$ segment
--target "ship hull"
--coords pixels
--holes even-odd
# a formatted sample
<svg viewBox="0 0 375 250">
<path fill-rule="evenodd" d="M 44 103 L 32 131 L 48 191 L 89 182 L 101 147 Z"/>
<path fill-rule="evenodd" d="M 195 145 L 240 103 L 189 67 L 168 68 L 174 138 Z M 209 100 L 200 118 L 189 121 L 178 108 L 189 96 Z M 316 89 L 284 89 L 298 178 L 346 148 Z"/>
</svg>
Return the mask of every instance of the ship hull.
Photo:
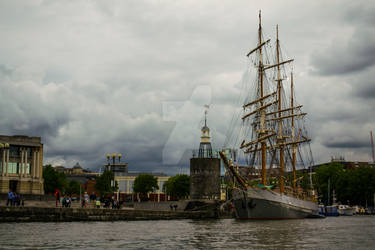
<svg viewBox="0 0 375 250">
<path fill-rule="evenodd" d="M 236 212 L 236 217 L 239 219 L 254 219 L 258 220 L 277 219 L 290 219 L 313 218 L 320 218 L 318 205 L 311 201 L 302 200 L 291 196 L 274 192 L 270 190 L 264 189 L 248 188 L 246 191 L 238 189 L 233 190 L 232 194 L 233 198 L 233 202 Z"/>
</svg>

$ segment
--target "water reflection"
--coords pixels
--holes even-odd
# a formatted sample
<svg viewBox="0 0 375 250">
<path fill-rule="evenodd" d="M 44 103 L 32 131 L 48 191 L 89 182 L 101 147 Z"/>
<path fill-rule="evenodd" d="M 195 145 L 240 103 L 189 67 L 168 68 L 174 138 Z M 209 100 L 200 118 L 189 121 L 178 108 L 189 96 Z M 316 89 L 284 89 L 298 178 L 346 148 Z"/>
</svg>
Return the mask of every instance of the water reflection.
<svg viewBox="0 0 375 250">
<path fill-rule="evenodd" d="M 281 249 L 294 249 L 301 248 L 316 249 L 371 248 L 375 242 L 375 233 L 373 229 L 375 225 L 375 217 L 367 216 L 349 217 L 329 218 L 322 220 L 257 221 L 239 221 L 231 219 L 223 220 L 187 220 L 153 221 L 109 222 L 36 223 L 6 223 L 0 224 L 0 244 L 1 248 L 21 249 L 26 248 L 53 249 L 74 249 L 78 248 L 97 249 L 178 249 L 250 249 L 254 248 Z"/>
</svg>

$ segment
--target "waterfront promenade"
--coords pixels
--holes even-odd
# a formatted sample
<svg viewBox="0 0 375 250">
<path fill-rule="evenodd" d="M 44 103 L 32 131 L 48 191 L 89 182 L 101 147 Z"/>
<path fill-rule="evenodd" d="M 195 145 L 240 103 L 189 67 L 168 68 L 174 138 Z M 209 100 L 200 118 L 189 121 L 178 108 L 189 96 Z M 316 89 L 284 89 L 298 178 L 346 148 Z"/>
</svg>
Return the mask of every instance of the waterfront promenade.
<svg viewBox="0 0 375 250">
<path fill-rule="evenodd" d="M 120 209 L 102 208 L 95 208 L 94 203 L 89 203 L 86 208 L 81 208 L 80 203 L 78 202 L 73 202 L 71 208 L 63 208 L 60 204 L 57 208 L 55 201 L 31 201 L 25 202 L 25 206 L 14 207 L 6 206 L 2 200 L 0 206 L 0 222 L 45 222 L 52 221 L 56 222 L 73 221 L 105 221 L 128 220 L 160 220 L 183 219 L 202 219 L 217 218 L 217 212 L 213 209 L 206 209 L 198 211 L 185 211 L 182 209 L 179 210 L 155 209 L 153 203 L 143 204 L 143 206 L 128 207 L 124 206 Z M 166 206 L 171 203 L 165 203 Z"/>
</svg>

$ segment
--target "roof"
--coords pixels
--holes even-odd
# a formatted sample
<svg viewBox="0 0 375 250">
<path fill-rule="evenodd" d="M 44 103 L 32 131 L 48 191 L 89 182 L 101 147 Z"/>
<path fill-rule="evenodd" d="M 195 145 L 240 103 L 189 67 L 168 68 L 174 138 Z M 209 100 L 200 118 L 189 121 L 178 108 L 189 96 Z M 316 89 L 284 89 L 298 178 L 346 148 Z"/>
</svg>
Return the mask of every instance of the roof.
<svg viewBox="0 0 375 250">
<path fill-rule="evenodd" d="M 73 169 L 78 169 L 78 168 L 82 169 L 83 168 L 79 165 L 78 161 L 74 166 Z"/>
<path fill-rule="evenodd" d="M 204 128 L 203 126 L 201 130 L 204 131 L 209 131 L 210 129 L 206 126 L 204 126 Z"/>
</svg>

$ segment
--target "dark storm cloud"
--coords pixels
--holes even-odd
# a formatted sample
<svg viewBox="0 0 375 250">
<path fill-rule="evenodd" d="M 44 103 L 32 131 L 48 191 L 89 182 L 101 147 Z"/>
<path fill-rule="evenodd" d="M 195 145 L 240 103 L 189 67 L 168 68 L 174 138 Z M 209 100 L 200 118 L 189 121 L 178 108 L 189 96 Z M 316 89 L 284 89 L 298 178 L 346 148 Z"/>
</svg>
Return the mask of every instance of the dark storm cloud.
<svg viewBox="0 0 375 250">
<path fill-rule="evenodd" d="M 25 134 L 31 136 L 41 136 L 45 146 L 45 163 L 72 166 L 78 161 L 85 168 L 99 169 L 106 162 L 106 153 L 122 153 L 131 171 L 162 171 L 173 174 L 187 168 L 192 149 L 199 146 L 199 122 L 202 117 L 204 104 L 211 104 L 209 112 L 209 125 L 212 130 L 212 139 L 214 148 L 220 148 L 224 142 L 229 123 L 236 109 L 242 105 L 238 103 L 241 88 L 236 83 L 241 81 L 242 73 L 248 66 L 245 55 L 256 43 L 258 10 L 263 9 L 265 32 L 273 37 L 274 24 L 279 23 L 282 29 L 283 43 L 299 64 L 301 102 L 312 115 L 314 141 L 318 157 L 325 158 L 328 150 L 321 138 L 368 131 L 374 125 L 373 118 L 364 114 L 372 111 L 367 107 L 361 107 L 361 96 L 371 100 L 371 83 L 363 84 L 355 91 L 346 85 L 341 85 L 351 73 L 346 73 L 345 77 L 337 76 L 334 82 L 324 76 L 339 72 L 361 72 L 372 65 L 374 36 L 369 8 L 364 7 L 372 4 L 359 1 L 359 12 L 367 13 L 359 17 L 348 11 L 348 2 L 323 1 L 305 2 L 291 0 L 286 4 L 279 1 L 266 2 L 232 1 L 195 1 L 78 1 L 1 1 L 0 16 L 0 76 L 0 110 L 2 117 L 0 124 L 0 134 Z M 164 102 L 176 102 L 175 109 L 186 108 L 174 119 L 164 119 L 168 114 L 163 108 Z M 166 147 L 172 148 L 171 155 L 181 154 L 174 164 L 166 164 L 163 155 Z M 308 75 L 308 56 L 311 51 L 317 51 L 313 65 L 318 75 Z M 320 44 L 332 44 L 332 49 L 325 49 Z M 336 34 L 340 34 L 339 44 L 333 42 Z M 358 98 L 347 103 L 356 92 Z M 358 129 L 356 120 L 364 121 Z M 356 62 L 348 60 L 354 53 Z M 371 71 L 366 78 L 375 79 Z M 202 86 L 207 86 L 202 92 L 196 91 Z M 339 67 L 335 64 L 337 60 L 343 62 Z M 293 13 L 286 17 L 284 12 Z M 341 56 L 345 51 L 348 56 Z M 339 122 L 332 124 L 333 119 Z"/>
<path fill-rule="evenodd" d="M 359 98 L 365 106 L 369 105 L 373 105 L 375 100 L 375 67 L 372 67 L 372 68 L 363 73 L 354 75 L 348 79 L 352 86 L 352 90 L 351 95 L 356 98 Z"/>
<path fill-rule="evenodd" d="M 374 25 L 375 19 L 375 5 L 372 3 L 366 3 L 366 4 L 354 2 L 346 6 L 341 14 L 341 29 L 337 31 L 336 38 L 331 43 L 330 47 L 322 48 L 311 56 L 311 63 L 314 69 L 313 72 L 321 75 L 328 76 L 333 75 L 348 74 L 362 71 L 367 69 L 375 64 L 375 29 Z M 348 36 L 345 34 L 351 34 Z"/>
<path fill-rule="evenodd" d="M 375 65 L 375 29 L 362 29 L 357 31 L 356 31 L 348 41 L 335 41 L 329 48 L 323 49 L 322 52 L 314 54 L 311 59 L 311 62 L 314 68 L 314 73 L 316 73 L 325 76 L 345 74 L 348 74 L 365 70 L 374 65 Z"/>
<path fill-rule="evenodd" d="M 374 100 L 375 96 L 375 78 L 374 81 L 370 82 L 369 82 L 357 90 L 355 92 L 358 97 L 366 99 L 370 99 Z"/>
<path fill-rule="evenodd" d="M 327 147 L 330 148 L 360 148 L 367 147 L 369 146 L 369 142 L 361 141 L 357 141 L 350 140 L 346 141 L 337 141 L 339 142 L 331 141 L 322 143 Z"/>
</svg>

